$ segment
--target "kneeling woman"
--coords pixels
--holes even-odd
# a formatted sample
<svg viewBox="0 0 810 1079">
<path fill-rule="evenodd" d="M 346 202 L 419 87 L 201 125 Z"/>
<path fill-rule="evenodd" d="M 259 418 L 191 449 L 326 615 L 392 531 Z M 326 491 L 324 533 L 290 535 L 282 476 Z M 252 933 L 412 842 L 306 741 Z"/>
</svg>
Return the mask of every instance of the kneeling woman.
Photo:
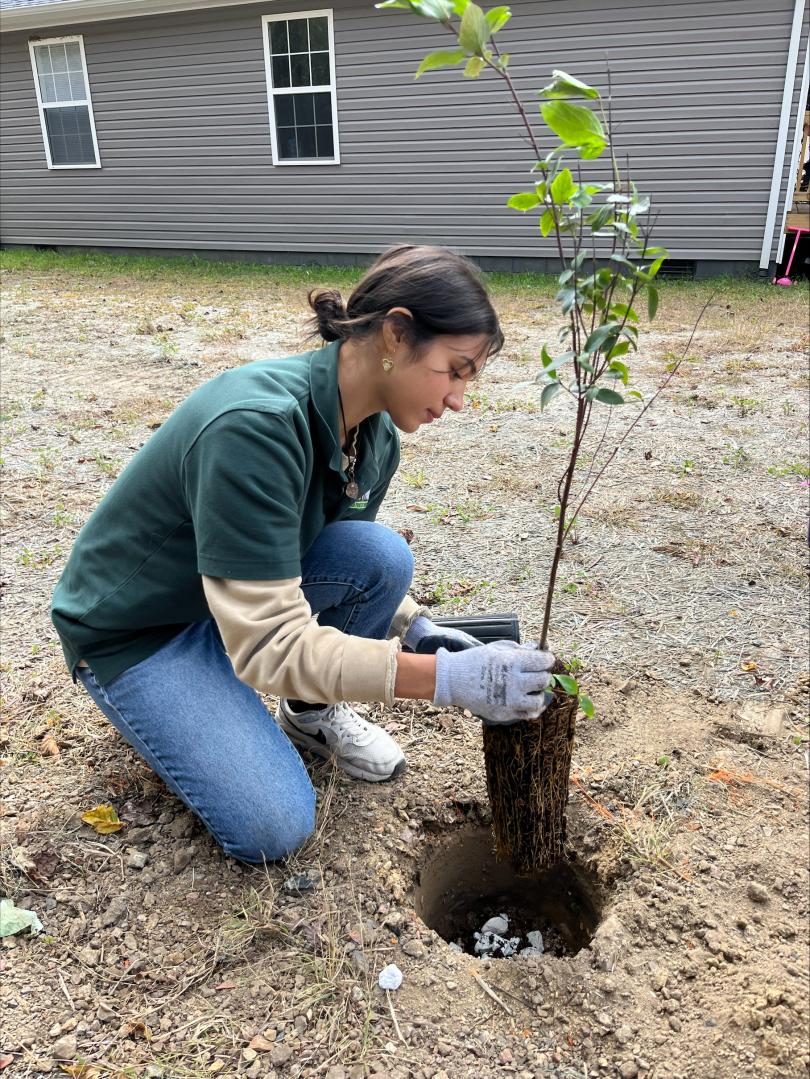
<svg viewBox="0 0 810 1079">
<path fill-rule="evenodd" d="M 412 554 L 402 537 L 374 520 L 399 461 L 398 430 L 409 432 L 462 408 L 465 388 L 502 344 L 502 332 L 482 282 L 472 263 L 442 248 L 399 246 L 379 257 L 344 305 L 337 292 L 317 291 L 309 296 L 324 347 L 286 359 L 260 361 L 228 371 L 194 391 L 136 454 L 81 530 L 54 595 L 52 613 L 70 670 L 121 734 L 204 823 L 227 853 L 249 862 L 278 859 L 300 846 L 314 827 L 315 793 L 295 746 L 331 757 L 353 777 L 373 781 L 395 778 L 406 765 L 399 747 L 385 731 L 361 719 L 346 702 L 421 698 L 469 709 L 489 722 L 511 722 L 541 714 L 552 656 L 501 642 L 484 646 L 461 632 L 440 628 L 407 595 L 413 572 Z M 256 690 L 282 698 L 276 717 L 270 716 Z"/>
</svg>

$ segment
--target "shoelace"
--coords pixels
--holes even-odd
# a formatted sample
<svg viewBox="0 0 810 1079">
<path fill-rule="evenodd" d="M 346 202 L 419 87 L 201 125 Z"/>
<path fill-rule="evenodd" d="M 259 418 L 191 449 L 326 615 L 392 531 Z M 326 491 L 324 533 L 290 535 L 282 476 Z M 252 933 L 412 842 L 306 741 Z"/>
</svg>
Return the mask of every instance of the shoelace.
<svg viewBox="0 0 810 1079">
<path fill-rule="evenodd" d="M 348 734 L 357 734 L 364 735 L 369 733 L 369 726 L 366 720 L 361 720 L 358 714 L 341 701 L 339 705 L 334 705 L 334 717 L 339 723 L 342 729 Z"/>
</svg>

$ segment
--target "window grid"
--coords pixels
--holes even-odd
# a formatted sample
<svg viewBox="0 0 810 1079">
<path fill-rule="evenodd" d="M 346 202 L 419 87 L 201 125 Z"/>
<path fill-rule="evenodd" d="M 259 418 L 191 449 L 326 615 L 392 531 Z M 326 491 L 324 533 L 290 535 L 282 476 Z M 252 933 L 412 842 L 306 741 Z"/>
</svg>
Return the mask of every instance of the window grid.
<svg viewBox="0 0 810 1079">
<path fill-rule="evenodd" d="M 274 164 L 339 164 L 335 97 L 331 11 L 316 11 L 262 17 L 270 112 L 271 140 Z"/>
<path fill-rule="evenodd" d="M 80 36 L 29 43 L 31 60 L 48 169 L 100 167 L 92 108 L 88 86 L 82 38 Z"/>
</svg>

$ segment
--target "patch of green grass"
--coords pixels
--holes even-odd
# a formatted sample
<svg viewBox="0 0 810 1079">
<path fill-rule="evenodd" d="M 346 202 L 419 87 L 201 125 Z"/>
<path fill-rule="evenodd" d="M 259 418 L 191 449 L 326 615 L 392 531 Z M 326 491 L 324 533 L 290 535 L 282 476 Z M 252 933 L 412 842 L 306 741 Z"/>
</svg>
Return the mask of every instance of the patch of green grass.
<svg viewBox="0 0 810 1079">
<path fill-rule="evenodd" d="M 421 598 L 422 602 L 431 605 L 443 605 L 455 607 L 471 597 L 488 592 L 494 588 L 494 582 L 487 580 L 476 580 L 469 578 L 444 578 L 436 581 Z"/>
<path fill-rule="evenodd" d="M 810 465 L 805 461 L 794 461 L 790 462 L 783 462 L 779 464 L 768 467 L 767 474 L 778 477 L 784 477 L 792 475 L 805 479 L 810 478 Z"/>
<path fill-rule="evenodd" d="M 722 459 L 724 464 L 739 468 L 748 468 L 753 462 L 751 455 L 741 446 L 733 445 L 726 445 L 726 451 Z"/>
<path fill-rule="evenodd" d="M 460 502 L 447 505 L 432 503 L 428 504 L 427 508 L 434 524 L 450 524 L 458 522 L 467 524 L 474 520 L 484 520 L 492 514 L 492 507 L 485 505 L 476 499 L 467 499 Z"/>
<path fill-rule="evenodd" d="M 744 417 L 751 413 L 761 411 L 763 406 L 762 402 L 757 399 L 741 397 L 736 395 L 731 397 L 731 402 L 738 410 L 741 417 Z"/>
<path fill-rule="evenodd" d="M 18 564 L 28 568 L 40 569 L 51 564 L 61 557 L 63 553 L 62 547 L 57 544 L 50 548 L 37 550 L 26 546 L 22 548 L 15 561 Z"/>
<path fill-rule="evenodd" d="M 427 483 L 427 478 L 425 472 L 421 469 L 417 469 L 413 471 L 400 470 L 400 475 L 404 483 L 411 488 L 420 489 L 425 487 Z"/>
<path fill-rule="evenodd" d="M 106 475 L 115 478 L 118 474 L 123 463 L 117 458 L 110 459 L 100 451 L 96 451 L 93 457 L 93 460 L 97 467 Z"/>
</svg>

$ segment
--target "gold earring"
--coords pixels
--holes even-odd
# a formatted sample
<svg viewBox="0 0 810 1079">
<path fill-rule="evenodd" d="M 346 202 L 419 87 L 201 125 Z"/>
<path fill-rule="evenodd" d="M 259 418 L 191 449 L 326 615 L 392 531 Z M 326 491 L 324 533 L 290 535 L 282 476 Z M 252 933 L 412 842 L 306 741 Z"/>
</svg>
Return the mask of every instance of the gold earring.
<svg viewBox="0 0 810 1079">
<path fill-rule="evenodd" d="M 394 361 L 388 357 L 383 357 L 381 361 L 382 366 L 385 371 L 389 372 L 393 369 L 394 365 Z"/>
</svg>

